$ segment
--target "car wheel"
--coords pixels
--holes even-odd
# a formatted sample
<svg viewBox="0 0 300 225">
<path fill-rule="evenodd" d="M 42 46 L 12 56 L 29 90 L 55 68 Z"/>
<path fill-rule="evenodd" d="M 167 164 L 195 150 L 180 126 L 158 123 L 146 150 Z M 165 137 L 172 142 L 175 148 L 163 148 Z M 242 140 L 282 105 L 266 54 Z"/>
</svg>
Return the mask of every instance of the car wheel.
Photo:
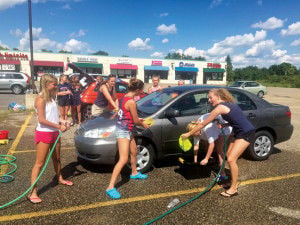
<svg viewBox="0 0 300 225">
<path fill-rule="evenodd" d="M 155 152 L 152 145 L 146 142 L 139 139 L 139 140 L 136 141 L 137 145 L 137 151 L 136 162 L 137 170 L 142 173 L 149 171 L 153 163 L 155 156 Z M 130 168 L 130 160 L 128 163 L 128 167 Z"/>
<path fill-rule="evenodd" d="M 259 91 L 257 94 L 258 97 L 262 98 L 264 96 L 264 92 L 263 91 Z"/>
<path fill-rule="evenodd" d="M 92 115 L 91 112 L 91 108 L 92 106 L 88 104 L 86 104 L 82 106 L 82 121 L 85 121 L 91 119 Z"/>
<path fill-rule="evenodd" d="M 269 157 L 273 150 L 274 146 L 274 140 L 272 135 L 267 131 L 258 131 L 255 135 L 255 139 L 253 143 L 251 143 L 248 149 L 248 152 L 251 158 L 257 161 L 260 161 L 265 160 Z"/>
<path fill-rule="evenodd" d="M 13 93 L 19 95 L 17 94 L 22 94 L 23 93 L 23 89 L 22 86 L 18 85 L 14 85 L 13 87 L 12 85 L 11 91 L 12 89 Z"/>
</svg>

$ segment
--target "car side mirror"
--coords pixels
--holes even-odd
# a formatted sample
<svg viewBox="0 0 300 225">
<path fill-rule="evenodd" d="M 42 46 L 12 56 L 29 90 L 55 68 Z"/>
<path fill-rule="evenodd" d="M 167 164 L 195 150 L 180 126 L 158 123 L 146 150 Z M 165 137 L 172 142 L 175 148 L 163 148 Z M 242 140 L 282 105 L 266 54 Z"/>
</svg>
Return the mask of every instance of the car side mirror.
<svg viewBox="0 0 300 225">
<path fill-rule="evenodd" d="M 165 116 L 168 118 L 178 117 L 180 114 L 179 110 L 171 109 L 167 109 L 165 112 Z"/>
<path fill-rule="evenodd" d="M 245 87 L 244 83 L 243 85 L 241 85 L 242 88 L 246 88 Z"/>
</svg>

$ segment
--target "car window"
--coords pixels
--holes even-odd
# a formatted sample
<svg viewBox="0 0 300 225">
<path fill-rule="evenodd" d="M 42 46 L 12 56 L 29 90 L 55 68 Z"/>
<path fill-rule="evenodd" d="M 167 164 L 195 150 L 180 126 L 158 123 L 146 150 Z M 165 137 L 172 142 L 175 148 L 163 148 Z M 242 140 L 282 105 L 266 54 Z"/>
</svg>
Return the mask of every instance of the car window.
<svg viewBox="0 0 300 225">
<path fill-rule="evenodd" d="M 127 93 L 127 85 L 125 84 L 120 83 L 116 83 L 116 92 L 119 93 Z"/>
<path fill-rule="evenodd" d="M 24 79 L 22 75 L 20 74 L 13 74 L 13 79 Z"/>
<path fill-rule="evenodd" d="M 210 109 L 210 105 L 208 101 L 208 92 L 203 92 L 199 93 L 194 93 L 186 95 L 179 99 L 174 104 L 169 107 L 176 110 L 180 111 L 180 116 L 199 115 L 207 113 Z"/>
<path fill-rule="evenodd" d="M 260 85 L 256 82 L 247 82 L 245 86 L 248 87 L 256 87 Z"/>
<path fill-rule="evenodd" d="M 13 74 L 5 74 L 5 79 L 14 79 L 14 78 Z"/>
<path fill-rule="evenodd" d="M 6 79 L 5 74 L 0 74 L 0 79 Z"/>
<path fill-rule="evenodd" d="M 240 87 L 243 83 L 244 85 L 244 82 L 238 81 L 235 82 L 231 85 L 229 86 L 234 87 Z"/>
<path fill-rule="evenodd" d="M 233 97 L 235 98 L 236 102 L 242 110 L 243 111 L 252 110 L 256 110 L 257 108 L 255 104 L 248 96 L 243 93 L 240 92 L 230 91 Z"/>
</svg>

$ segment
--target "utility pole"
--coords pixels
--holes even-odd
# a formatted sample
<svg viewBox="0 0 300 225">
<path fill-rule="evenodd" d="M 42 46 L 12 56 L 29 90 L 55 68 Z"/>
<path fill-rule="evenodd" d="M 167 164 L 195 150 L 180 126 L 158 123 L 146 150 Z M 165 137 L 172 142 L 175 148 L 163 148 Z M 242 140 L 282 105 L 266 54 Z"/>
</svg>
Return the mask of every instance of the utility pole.
<svg viewBox="0 0 300 225">
<path fill-rule="evenodd" d="M 30 45 L 31 62 L 30 64 L 31 72 L 31 87 L 33 91 L 33 93 L 37 93 L 36 87 L 34 81 L 35 81 L 34 74 L 34 68 L 33 51 L 33 46 L 32 29 L 32 21 L 31 4 L 31 0 L 28 0 L 28 5 L 29 21 L 29 29 Z"/>
</svg>

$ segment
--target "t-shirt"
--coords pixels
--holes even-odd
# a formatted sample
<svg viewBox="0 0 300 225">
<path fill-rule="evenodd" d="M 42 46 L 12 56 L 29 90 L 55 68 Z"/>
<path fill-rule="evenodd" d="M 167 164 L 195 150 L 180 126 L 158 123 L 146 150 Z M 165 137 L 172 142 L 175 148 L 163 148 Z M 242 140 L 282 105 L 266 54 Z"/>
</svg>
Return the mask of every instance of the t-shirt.
<svg viewBox="0 0 300 225">
<path fill-rule="evenodd" d="M 218 126 L 216 121 L 213 121 L 205 126 L 202 130 L 200 135 L 195 137 L 194 138 L 194 145 L 199 144 L 200 140 L 207 140 L 209 144 L 217 140 L 219 136 L 220 135 L 222 134 L 221 130 Z M 198 121 L 202 122 L 209 117 L 210 113 L 205 113 L 207 114 L 203 114 L 198 120 Z M 231 133 L 232 129 L 230 126 L 228 127 L 223 128 L 225 135 L 229 135 Z M 222 118 L 223 117 L 219 115 L 215 118 L 221 123 L 228 123 Z"/>
</svg>

